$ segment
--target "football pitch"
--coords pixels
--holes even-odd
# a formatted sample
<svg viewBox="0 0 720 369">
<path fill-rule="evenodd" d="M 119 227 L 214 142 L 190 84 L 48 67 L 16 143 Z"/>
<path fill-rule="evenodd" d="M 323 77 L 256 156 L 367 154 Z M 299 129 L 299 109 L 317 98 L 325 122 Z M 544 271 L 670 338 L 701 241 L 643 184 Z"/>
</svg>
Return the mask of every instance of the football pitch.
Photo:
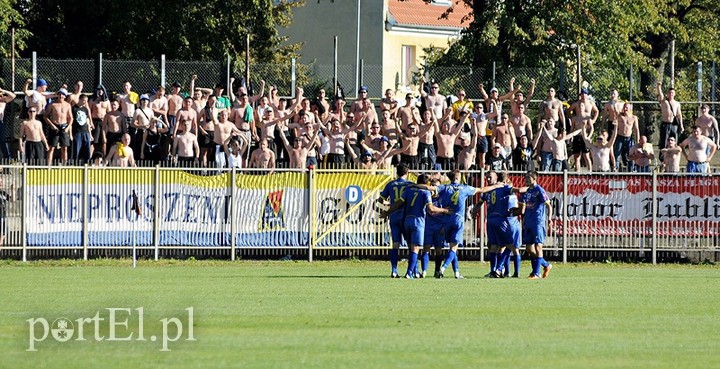
<svg viewBox="0 0 720 369">
<path fill-rule="evenodd" d="M 720 368 L 720 267 L 715 265 L 556 264 L 548 279 L 483 279 L 488 264 L 473 262 L 460 263 L 465 279 L 389 279 L 389 263 L 351 260 L 327 262 L 183 261 L 141 261 L 134 271 L 129 260 L 0 262 L 0 368 L 477 368 Z M 522 275 L 528 275 L 529 264 L 524 261 Z"/>
</svg>

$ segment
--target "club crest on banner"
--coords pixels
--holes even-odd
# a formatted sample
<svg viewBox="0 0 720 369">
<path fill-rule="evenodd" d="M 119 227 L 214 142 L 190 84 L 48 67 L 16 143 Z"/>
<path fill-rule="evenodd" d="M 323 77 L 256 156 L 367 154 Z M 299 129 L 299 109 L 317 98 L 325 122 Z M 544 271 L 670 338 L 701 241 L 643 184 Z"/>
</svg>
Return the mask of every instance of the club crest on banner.
<svg viewBox="0 0 720 369">
<path fill-rule="evenodd" d="M 269 192 L 266 197 L 265 203 L 262 212 L 260 228 L 260 231 L 275 230 L 284 229 L 285 227 L 284 216 L 282 204 L 284 190 L 279 190 L 277 191 Z"/>
</svg>

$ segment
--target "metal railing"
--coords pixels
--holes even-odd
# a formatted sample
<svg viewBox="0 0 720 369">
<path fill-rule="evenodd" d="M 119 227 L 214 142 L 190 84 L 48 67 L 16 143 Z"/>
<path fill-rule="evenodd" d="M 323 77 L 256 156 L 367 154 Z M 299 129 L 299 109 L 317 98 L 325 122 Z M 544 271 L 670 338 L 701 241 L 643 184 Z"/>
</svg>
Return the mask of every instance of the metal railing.
<svg viewBox="0 0 720 369">
<path fill-rule="evenodd" d="M 135 246 L 147 257 L 158 259 L 169 249 L 187 256 L 200 255 L 233 259 L 243 253 L 266 255 L 304 254 L 311 261 L 315 255 L 328 255 L 333 252 L 351 252 L 355 255 L 383 255 L 389 246 L 388 224 L 380 217 L 379 192 L 393 177 L 389 172 L 353 170 L 282 170 L 222 169 L 200 176 L 196 168 L 135 168 L 2 166 L 0 194 L 3 201 L 3 242 L 0 248 L 0 257 L 34 258 L 55 256 L 86 258 L 116 252 L 125 252 Z M 588 258 L 606 258 L 617 253 L 629 254 L 640 260 L 654 263 L 668 258 L 681 259 L 697 253 L 717 254 L 720 235 L 720 175 L 637 173 L 564 173 L 541 173 L 538 183 L 545 188 L 552 203 L 553 214 L 545 248 L 549 255 L 563 261 Z M 486 249 L 484 212 L 476 219 L 467 218 L 462 250 L 483 260 Z M 484 184 L 485 171 L 466 172 L 467 183 L 480 187 Z M 132 192 L 137 192 L 141 209 L 139 216 L 132 209 Z M 514 172 L 509 177 L 515 186 L 523 185 L 523 173 Z M 356 201 L 351 201 L 348 194 L 350 186 L 360 190 Z M 472 207 L 480 206 L 475 198 L 467 204 Z"/>
</svg>

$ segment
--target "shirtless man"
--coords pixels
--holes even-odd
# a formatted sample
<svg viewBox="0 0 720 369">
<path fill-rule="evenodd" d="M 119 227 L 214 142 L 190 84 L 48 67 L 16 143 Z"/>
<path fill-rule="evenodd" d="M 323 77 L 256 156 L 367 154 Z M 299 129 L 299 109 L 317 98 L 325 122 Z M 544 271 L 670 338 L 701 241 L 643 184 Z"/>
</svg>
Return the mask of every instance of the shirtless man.
<svg viewBox="0 0 720 369">
<path fill-rule="evenodd" d="M 474 111 L 471 115 L 471 118 L 474 118 L 477 126 L 476 131 L 478 135 L 477 142 L 476 152 L 477 164 L 477 168 L 485 168 L 485 158 L 490 146 L 487 136 L 487 129 L 488 123 L 487 116 L 484 112 L 484 104 L 480 103 L 474 107 Z M 492 137 L 492 133 L 491 131 L 490 137 Z"/>
<path fill-rule="evenodd" d="M 579 100 L 571 105 L 570 110 L 574 112 L 572 120 L 572 130 L 584 129 L 588 131 L 588 136 L 592 135 L 592 131 L 595 123 L 599 115 L 599 111 L 595 104 L 587 98 L 589 92 L 585 89 L 582 89 L 579 95 Z M 592 166 L 590 152 L 586 146 L 581 136 L 576 136 L 572 142 L 572 153 L 575 164 L 575 170 L 580 172 L 581 164 L 581 158 L 584 158 L 589 169 Z"/>
<path fill-rule="evenodd" d="M 553 155 L 553 158 L 551 162 L 551 171 L 560 172 L 568 168 L 567 163 L 567 146 L 566 142 L 582 132 L 580 129 L 566 135 L 563 124 L 557 128 L 557 136 L 553 138 L 543 125 L 543 127 L 540 133 L 545 136 L 544 139 L 549 141 L 550 149 Z"/>
<path fill-rule="evenodd" d="M 707 137 L 717 145 L 720 141 L 720 137 L 718 128 L 718 124 L 716 118 L 709 114 L 709 108 L 707 104 L 703 104 L 700 108 L 700 114 L 695 121 L 695 126 L 700 127 L 701 131 L 701 135 L 703 135 Z"/>
<path fill-rule="evenodd" d="M 227 164 L 226 154 L 230 140 L 235 136 L 242 136 L 241 133 L 233 123 L 228 120 L 228 109 L 220 109 L 218 121 L 214 125 L 214 138 L 213 136 L 215 147 L 215 162 L 218 168 L 225 168 Z M 248 143 L 248 139 L 243 136 L 241 139 Z"/>
<path fill-rule="evenodd" d="M 199 155 L 200 151 L 197 136 L 191 132 L 192 126 L 191 119 L 180 120 L 181 131 L 176 134 L 174 140 L 171 150 L 171 155 L 180 167 L 195 165 L 199 162 Z"/>
<path fill-rule="evenodd" d="M 512 116 L 520 116 L 520 107 L 524 107 L 524 110 L 527 111 L 528 105 L 534 94 L 535 83 L 535 79 L 531 79 L 530 84 L 530 88 L 528 92 L 528 96 L 526 98 L 521 91 L 517 91 L 512 99 L 510 99 L 511 112 Z M 514 91 L 514 84 L 515 78 L 513 77 L 510 81 L 510 91 Z M 520 137 L 521 135 L 516 136 Z"/>
<path fill-rule="evenodd" d="M 667 147 L 661 150 L 661 155 L 663 155 L 663 159 L 664 171 L 667 173 L 676 173 L 680 171 L 680 162 L 681 156 L 683 149 L 676 145 L 676 137 L 669 137 L 667 140 Z"/>
<path fill-rule="evenodd" d="M 367 146 L 375 150 L 379 150 L 379 141 L 383 136 L 380 131 L 381 126 L 377 123 L 370 126 L 369 131 L 365 136 L 365 138 L 363 142 L 365 146 Z"/>
<path fill-rule="evenodd" d="M 398 108 L 398 102 L 395 98 L 395 92 L 391 89 L 387 89 L 383 98 L 380 103 L 380 107 L 381 111 L 388 110 L 392 119 L 397 119 L 396 115 Z"/>
<path fill-rule="evenodd" d="M 391 146 L 393 146 L 398 142 L 399 136 L 399 130 L 407 131 L 407 127 L 398 124 L 396 120 L 392 118 L 389 110 L 383 110 L 381 113 L 381 117 L 380 130 L 379 134 L 387 137 L 390 141 Z M 369 127 L 375 125 L 375 123 L 370 123 Z"/>
<path fill-rule="evenodd" d="M 329 141 L 329 152 L 326 156 L 325 165 L 327 169 L 337 169 L 346 162 L 345 155 L 345 144 L 348 133 L 353 132 L 357 127 L 359 123 L 357 122 L 352 126 L 343 128 L 339 120 L 333 118 L 329 123 L 330 127 L 329 129 L 322 123 L 320 124 L 320 128 Z M 364 116 L 365 112 L 360 113 Z"/>
<path fill-rule="evenodd" d="M 565 117 L 562 102 L 556 98 L 556 90 L 552 87 L 548 89 L 547 100 L 541 103 L 540 110 L 539 118 L 546 120 L 551 121 L 554 127 L 559 128 L 559 125 L 565 125 Z"/>
<path fill-rule="evenodd" d="M 378 168 L 377 162 L 373 160 L 373 153 L 370 151 L 363 151 L 359 157 L 353 150 L 348 150 L 353 161 L 356 164 L 355 169 L 364 170 L 368 171 L 369 170 L 373 170 Z M 372 171 L 371 174 L 375 174 Z"/>
<path fill-rule="evenodd" d="M 182 106 L 176 113 L 176 117 L 177 121 L 183 122 L 187 120 L 191 122 L 190 132 L 194 133 L 194 134 L 198 132 L 198 114 L 193 107 L 193 101 L 191 97 L 187 97 L 182 100 Z M 178 130 L 176 125 L 175 131 L 171 132 L 172 137 L 176 135 Z"/>
<path fill-rule="evenodd" d="M 266 83 L 264 80 L 260 80 L 260 92 L 256 95 L 250 96 L 247 88 L 245 84 L 241 82 L 237 89 L 237 97 L 241 96 L 244 94 L 249 96 L 248 99 L 251 104 L 255 104 L 265 93 L 265 87 Z M 231 76 L 230 81 L 230 88 L 228 88 L 229 95 L 229 100 L 233 104 L 228 108 L 237 107 L 240 102 L 232 92 L 232 87 L 234 84 L 235 78 Z"/>
<path fill-rule="evenodd" d="M 259 148 L 253 151 L 251 155 L 249 166 L 251 168 L 275 169 L 275 153 L 269 149 L 267 141 L 263 140 L 264 141 L 260 141 Z"/>
<path fill-rule="evenodd" d="M 201 113 L 206 106 L 207 102 L 207 95 L 199 88 L 195 88 L 195 82 L 197 79 L 197 75 L 192 75 L 191 77 L 190 90 L 191 95 L 192 93 L 193 104 L 193 108 L 197 111 L 195 112 Z"/>
<path fill-rule="evenodd" d="M 82 81 L 78 80 L 75 84 L 73 93 L 69 95 L 67 101 L 71 106 L 72 107 L 76 105 L 79 101 L 79 98 L 82 93 L 83 87 L 84 85 Z"/>
<path fill-rule="evenodd" d="M 439 93 L 439 83 L 431 83 L 430 93 L 426 93 L 421 87 L 420 94 L 425 101 L 427 108 L 428 109 L 432 110 L 435 117 L 441 117 L 445 112 L 448 108 L 446 98 Z M 424 75 L 421 79 L 421 86 L 422 86 L 426 83 Z"/>
<path fill-rule="evenodd" d="M 318 90 L 318 91 L 316 95 L 316 99 L 315 103 L 319 106 L 322 106 L 323 111 L 320 115 L 320 117 L 321 121 L 327 118 L 327 117 L 330 113 L 330 105 L 326 99 L 326 91 L 323 89 Z"/>
<path fill-rule="evenodd" d="M 694 126 L 690 137 L 689 137 L 679 144 L 684 154 L 688 161 L 686 168 L 687 173 L 709 173 L 709 165 L 708 165 L 717 149 L 717 144 L 705 136 L 701 134 L 701 128 L 697 126 Z M 687 147 L 688 151 L 684 151 Z"/>
<path fill-rule="evenodd" d="M 177 130 L 176 126 L 176 122 L 183 120 L 177 117 L 179 111 L 183 105 L 184 99 L 180 96 L 181 84 L 177 81 L 172 84 L 170 94 L 166 97 L 167 103 L 167 121 L 173 136 Z"/>
<path fill-rule="evenodd" d="M 169 107 L 168 100 L 165 96 L 165 90 L 164 86 L 158 86 L 156 90 L 156 94 L 150 98 L 150 107 L 156 117 L 161 119 L 164 122 L 168 122 L 169 124 L 168 115 Z M 168 126 L 172 132 L 174 129 L 174 124 Z"/>
<path fill-rule="evenodd" d="M 419 125 L 420 129 L 426 126 L 431 126 L 424 135 L 421 136 L 418 149 L 422 168 L 426 170 L 430 170 L 434 169 L 437 158 L 437 155 L 435 149 L 434 140 L 437 124 L 431 110 L 427 109 L 423 114 L 423 118 Z"/>
<path fill-rule="evenodd" d="M 255 147 L 258 141 L 260 140 L 255 129 L 254 110 L 250 104 L 248 94 L 244 94 L 238 97 L 239 105 L 232 110 L 232 114 L 230 115 L 230 119 L 247 142 L 252 142 L 251 147 Z M 246 151 L 245 164 L 249 161 L 250 150 Z"/>
<path fill-rule="evenodd" d="M 354 100 L 350 108 L 350 112 L 354 114 L 358 114 L 362 111 L 364 110 L 364 100 L 367 98 L 368 94 L 368 88 L 365 86 L 361 86 L 358 91 L 358 95 L 356 99 L 357 100 Z"/>
<path fill-rule="evenodd" d="M 517 114 L 513 113 L 510 119 L 511 124 L 513 128 L 516 137 L 526 136 L 530 142 L 533 140 L 533 132 L 531 120 L 527 115 L 525 115 L 526 108 L 525 104 L 518 104 L 517 109 Z"/>
<path fill-rule="evenodd" d="M 136 166 L 133 149 L 129 146 L 131 139 L 129 134 L 123 134 L 120 141 L 112 145 L 106 158 L 106 162 L 108 166 L 129 167 L 134 167 Z"/>
<path fill-rule="evenodd" d="M 622 111 L 624 104 L 620 101 L 618 101 L 619 94 L 617 89 L 612 89 L 611 91 L 610 100 L 604 104 L 603 113 L 603 118 L 602 120 L 605 124 L 605 128 L 612 136 L 612 130 L 615 128 L 616 124 L 614 123 L 617 119 L 617 112 Z M 617 156 L 617 149 L 616 151 L 615 151 Z"/>
<path fill-rule="evenodd" d="M 24 162 L 33 165 L 45 160 L 45 154 L 49 149 L 49 147 L 45 136 L 43 132 L 43 124 L 36 119 L 37 109 L 36 107 L 30 107 L 28 110 L 28 117 L 22 124 L 18 137 L 19 148 L 21 155 L 24 154 L 25 160 Z M 23 144 L 23 137 L 25 141 Z"/>
<path fill-rule="evenodd" d="M 629 158 L 633 161 L 635 171 L 641 173 L 650 173 L 650 165 L 655 156 L 654 155 L 653 148 L 652 144 L 648 143 L 646 136 L 641 136 L 637 144 L 633 146 L 630 150 Z"/>
<path fill-rule="evenodd" d="M 306 169 L 307 167 L 306 163 L 309 152 L 314 149 L 318 142 L 317 137 L 319 130 L 315 130 L 312 136 L 308 140 L 304 140 L 300 137 L 293 140 L 292 146 L 291 147 L 286 136 L 281 133 L 277 135 L 280 137 L 286 150 L 289 154 L 289 160 L 290 168 L 302 169 Z"/>
<path fill-rule="evenodd" d="M 114 99 L 111 103 L 111 110 L 107 112 L 103 120 L 102 125 L 106 146 L 109 152 L 111 146 L 120 141 L 126 130 L 126 121 L 127 119 L 125 115 L 120 109 L 120 102 Z M 135 109 L 133 104 L 133 114 Z"/>
<path fill-rule="evenodd" d="M 373 123 L 379 121 L 374 105 L 370 99 L 364 99 L 362 103 L 363 109 L 357 112 L 353 112 L 355 121 L 358 123 L 358 130 L 363 130 L 370 126 Z"/>
<path fill-rule="evenodd" d="M 533 145 L 536 149 L 539 148 L 540 164 L 540 171 L 546 172 L 550 171 L 553 158 L 552 146 L 553 142 L 549 139 L 546 139 L 544 134 L 541 135 L 543 128 L 551 138 L 555 138 L 557 135 L 557 130 L 552 120 L 540 120 L 541 127 Z"/>
<path fill-rule="evenodd" d="M 469 137 L 464 137 L 460 143 L 461 149 L 457 157 L 458 170 L 470 170 L 474 169 L 477 146 L 478 133 L 475 118 L 470 117 L 471 132 Z"/>
<path fill-rule="evenodd" d="M 47 162 L 51 166 L 54 153 L 55 147 L 59 145 L 61 153 L 61 165 L 67 163 L 68 157 L 68 150 L 72 135 L 72 126 L 74 119 L 72 112 L 72 108 L 69 103 L 65 101 L 69 93 L 64 89 L 60 89 L 57 93 L 57 97 L 48 108 L 45 120 L 49 128 L 50 135 L 47 140 L 49 147 L 47 154 Z"/>
<path fill-rule="evenodd" d="M 592 172 L 609 172 L 611 169 L 611 154 L 619 129 L 612 129 L 613 132 L 609 142 L 607 141 L 605 135 L 601 134 L 597 135 L 595 144 L 589 139 L 587 131 L 585 129 L 581 129 L 581 134 L 586 146 L 589 150 L 592 157 Z"/>
<path fill-rule="evenodd" d="M 500 122 L 498 123 L 493 131 L 493 139 L 495 143 L 498 143 L 502 146 L 506 153 L 510 153 L 517 144 L 517 139 L 515 134 L 515 130 L 510 125 L 509 117 L 507 113 L 503 113 Z"/>
<path fill-rule="evenodd" d="M 437 163 L 441 166 L 443 170 L 450 170 L 455 169 L 454 142 L 462 130 L 464 124 L 455 124 L 454 127 L 450 117 L 452 110 L 447 108 L 441 122 L 437 122 L 435 137 L 437 141 Z M 462 116 L 466 119 L 467 115 Z"/>
<path fill-rule="evenodd" d="M 400 125 L 402 129 L 406 129 L 411 123 L 418 123 L 421 121 L 419 111 L 413 102 L 414 98 L 412 94 L 408 93 L 405 97 L 405 105 L 399 107 L 396 114 L 396 118 L 400 120 Z"/>
<path fill-rule="evenodd" d="M 407 133 L 400 131 L 400 136 L 403 141 L 403 146 L 404 150 L 400 153 L 401 158 L 400 162 L 407 165 L 410 169 L 419 169 L 420 165 L 420 159 L 418 152 L 420 138 L 426 134 L 433 126 L 427 125 L 420 127 L 416 124 L 411 124 L 408 129 Z"/>
<path fill-rule="evenodd" d="M 681 107 L 679 102 L 675 100 L 675 89 L 671 87 L 667 92 L 667 96 L 663 95 L 662 88 L 662 82 L 658 80 L 657 85 L 658 102 L 659 101 L 661 108 L 661 123 L 659 148 L 661 149 L 665 148 L 667 138 L 673 135 L 677 139 L 679 132 L 683 132 L 684 128 Z"/>
<path fill-rule="evenodd" d="M 91 133 L 93 140 L 93 145 L 91 149 L 91 155 L 96 151 L 100 152 L 104 154 L 106 152 L 105 145 L 105 138 L 102 125 L 103 120 L 107 112 L 111 109 L 111 105 L 107 95 L 106 88 L 102 85 L 98 85 L 91 101 L 90 102 L 90 108 L 93 124 L 93 128 Z"/>
<path fill-rule="evenodd" d="M 615 158 L 615 163 L 618 170 L 623 164 L 628 167 L 628 171 L 632 171 L 631 163 L 628 157 L 630 148 L 634 146 L 635 142 L 639 142 L 640 136 L 638 118 L 632 112 L 632 104 L 626 103 L 621 104 L 621 113 L 615 112 L 612 114 L 617 123 L 610 122 L 608 133 L 617 128 L 617 138 L 613 147 Z"/>
<path fill-rule="evenodd" d="M 127 120 L 123 122 L 127 125 L 134 115 L 135 111 L 135 107 L 139 100 L 139 96 L 136 92 L 132 91 L 132 86 L 128 80 L 123 83 L 123 92 L 117 95 L 117 100 L 119 103 L 120 110 L 123 114 L 123 117 Z M 111 145 L 116 142 L 106 142 Z M 118 141 L 120 138 L 118 136 Z"/>
<path fill-rule="evenodd" d="M 215 162 L 215 126 L 220 111 L 215 106 L 215 96 L 210 96 L 205 103 L 205 107 L 200 113 L 198 128 L 198 142 L 200 146 L 200 159 L 202 160 L 203 166 L 206 166 L 208 162 Z"/>
</svg>

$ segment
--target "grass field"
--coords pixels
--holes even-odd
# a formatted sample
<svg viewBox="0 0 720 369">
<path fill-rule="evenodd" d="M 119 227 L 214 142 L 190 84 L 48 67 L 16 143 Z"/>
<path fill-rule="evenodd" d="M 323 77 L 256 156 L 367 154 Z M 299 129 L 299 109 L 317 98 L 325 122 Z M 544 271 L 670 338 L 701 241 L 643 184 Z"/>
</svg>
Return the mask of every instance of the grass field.
<svg viewBox="0 0 720 369">
<path fill-rule="evenodd" d="M 524 279 L 483 279 L 487 264 L 465 262 L 462 266 L 467 279 L 419 280 L 390 279 L 387 263 L 363 261 L 299 262 L 142 261 L 135 271 L 127 260 L 98 260 L 87 262 L 68 261 L 21 263 L 0 261 L 0 367 L 11 368 L 527 368 L 720 368 L 720 267 L 711 265 L 556 264 L 548 280 L 531 281 Z M 56 318 L 92 318 L 98 313 L 104 320 L 97 333 L 107 339 L 95 340 L 93 324 L 85 324 L 85 341 L 77 341 L 77 327 L 72 340 L 60 343 L 51 337 L 34 344 L 36 352 L 28 352 L 30 332 L 28 319 L 44 318 L 51 324 Z M 162 352 L 160 340 L 152 343 L 148 337 L 162 335 L 161 318 L 177 317 L 185 328 L 179 341 L 167 343 L 170 351 Z M 109 341 L 108 308 L 130 308 L 129 327 L 117 327 L 116 337 L 134 334 L 133 341 Z M 193 307 L 193 341 L 187 341 L 188 307 Z M 143 341 L 137 341 L 139 308 L 143 308 Z M 40 338 L 43 327 L 36 323 L 34 334 Z M 128 320 L 128 313 L 118 314 L 118 321 Z M 530 265 L 523 263 L 524 275 Z"/>
</svg>

